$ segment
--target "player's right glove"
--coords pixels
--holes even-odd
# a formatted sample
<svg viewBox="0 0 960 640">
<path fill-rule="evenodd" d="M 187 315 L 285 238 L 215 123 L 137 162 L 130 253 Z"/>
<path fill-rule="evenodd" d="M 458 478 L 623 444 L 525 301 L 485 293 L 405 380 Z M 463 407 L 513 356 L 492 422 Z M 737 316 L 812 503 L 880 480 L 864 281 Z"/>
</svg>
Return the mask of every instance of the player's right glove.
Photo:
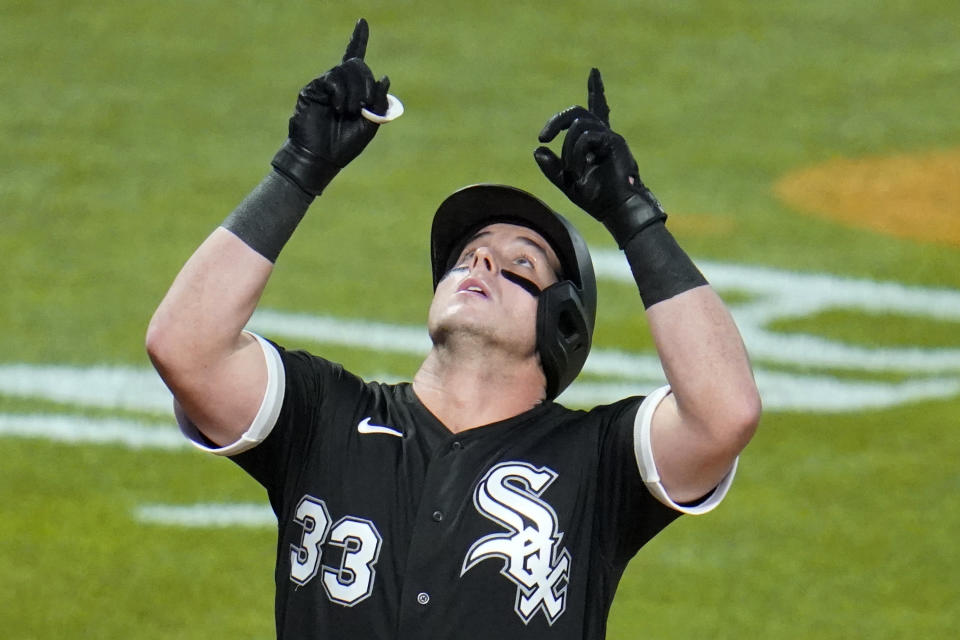
<svg viewBox="0 0 960 640">
<path fill-rule="evenodd" d="M 272 166 L 310 195 L 318 196 L 340 170 L 361 153 L 377 132 L 379 125 L 361 116 L 362 107 L 377 114 L 386 113 L 389 79 L 385 76 L 377 82 L 364 60 L 369 32 L 367 21 L 361 18 L 357 23 L 341 63 L 313 80 L 301 90 L 292 116 L 289 121 L 288 138 L 272 160 Z"/>
<path fill-rule="evenodd" d="M 631 238 L 651 224 L 664 221 L 667 216 L 657 199 L 641 181 L 637 165 L 624 138 L 610 128 L 608 107 L 599 69 L 593 68 L 588 78 L 588 110 L 579 105 L 571 107 L 551 117 L 538 135 L 541 143 L 549 142 L 566 128 L 561 157 L 557 157 L 547 146 L 541 146 L 535 152 L 535 159 L 546 177 L 565 193 L 569 199 L 606 226 L 620 247 L 624 248 Z"/>
</svg>

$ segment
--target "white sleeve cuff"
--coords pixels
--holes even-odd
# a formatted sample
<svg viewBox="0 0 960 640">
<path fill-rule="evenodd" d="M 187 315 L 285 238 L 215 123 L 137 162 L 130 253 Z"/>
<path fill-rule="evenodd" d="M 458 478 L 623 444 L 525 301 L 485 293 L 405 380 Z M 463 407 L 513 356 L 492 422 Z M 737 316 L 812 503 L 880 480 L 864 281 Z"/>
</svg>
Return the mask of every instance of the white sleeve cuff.
<svg viewBox="0 0 960 640">
<path fill-rule="evenodd" d="M 199 449 L 221 456 L 231 456 L 255 447 L 269 435 L 275 425 L 282 406 L 285 389 L 285 379 L 283 363 L 277 350 L 263 338 L 251 332 L 247 332 L 258 341 L 264 356 L 267 372 L 267 381 L 263 399 L 257 414 L 244 434 L 236 441 L 224 447 L 210 446 L 209 441 L 205 438 L 197 427 L 182 410 L 179 404 L 175 402 L 175 413 L 181 432 Z"/>
<path fill-rule="evenodd" d="M 705 500 L 695 505 L 689 506 L 680 505 L 672 500 L 661 483 L 651 443 L 651 425 L 654 412 L 662 400 L 672 391 L 668 385 L 658 389 L 644 399 L 637 411 L 634 426 L 634 449 L 641 477 L 651 494 L 665 505 L 684 514 L 695 515 L 705 514 L 717 507 L 726 495 L 735 475 L 739 459 L 735 459 L 733 465 L 718 485 Z"/>
</svg>

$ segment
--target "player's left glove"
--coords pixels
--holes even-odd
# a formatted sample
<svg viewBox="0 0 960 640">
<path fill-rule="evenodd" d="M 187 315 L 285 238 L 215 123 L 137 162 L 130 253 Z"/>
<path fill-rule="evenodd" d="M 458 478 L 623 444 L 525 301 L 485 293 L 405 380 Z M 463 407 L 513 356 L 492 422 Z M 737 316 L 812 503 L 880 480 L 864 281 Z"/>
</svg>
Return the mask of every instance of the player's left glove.
<svg viewBox="0 0 960 640">
<path fill-rule="evenodd" d="M 609 113 L 600 72 L 594 67 L 588 79 L 588 109 L 576 105 L 558 113 L 549 120 L 539 134 L 540 143 L 550 142 L 561 131 L 566 130 L 561 157 L 557 157 L 548 147 L 542 146 L 535 151 L 534 156 L 543 173 L 576 204 L 605 225 L 626 255 L 645 306 L 651 306 L 707 282 L 664 225 L 667 216 L 658 200 L 641 181 L 636 162 L 624 138 L 609 128 Z"/>
<path fill-rule="evenodd" d="M 605 225 L 622 249 L 634 235 L 652 224 L 664 221 L 667 216 L 658 200 L 641 181 L 636 162 L 624 138 L 611 129 L 609 123 L 609 108 L 606 101 L 602 79 L 598 69 L 593 68 L 588 78 L 588 108 L 573 106 L 551 117 L 539 134 L 539 142 L 544 143 L 551 142 L 562 130 L 567 130 L 563 143 L 561 158 L 544 145 L 534 151 L 535 160 L 548 179 L 567 195 L 569 199 Z"/>
</svg>

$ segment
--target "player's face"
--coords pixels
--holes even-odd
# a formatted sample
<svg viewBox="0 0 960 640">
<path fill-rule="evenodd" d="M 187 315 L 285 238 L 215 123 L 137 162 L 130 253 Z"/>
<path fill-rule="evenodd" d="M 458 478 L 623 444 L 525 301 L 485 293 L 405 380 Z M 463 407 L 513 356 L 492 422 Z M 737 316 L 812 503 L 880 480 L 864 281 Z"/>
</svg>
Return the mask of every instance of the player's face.
<svg viewBox="0 0 960 640">
<path fill-rule="evenodd" d="M 502 223 L 485 226 L 467 242 L 454 266 L 438 284 L 431 307 L 428 325 L 434 340 L 452 335 L 466 335 L 492 346 L 497 345 L 533 354 L 535 345 L 535 326 L 537 297 L 527 289 L 532 285 L 540 291 L 556 282 L 560 267 L 557 255 L 541 235 L 526 227 Z M 519 278 L 529 283 L 525 285 L 518 283 Z"/>
</svg>

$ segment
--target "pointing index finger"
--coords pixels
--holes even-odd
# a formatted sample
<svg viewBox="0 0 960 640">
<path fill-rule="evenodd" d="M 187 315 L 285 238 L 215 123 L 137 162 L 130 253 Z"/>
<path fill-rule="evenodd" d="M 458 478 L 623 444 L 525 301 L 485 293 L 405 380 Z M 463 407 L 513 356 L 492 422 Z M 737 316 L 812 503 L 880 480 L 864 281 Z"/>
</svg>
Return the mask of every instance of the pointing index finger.
<svg viewBox="0 0 960 640">
<path fill-rule="evenodd" d="M 599 69 L 592 67 L 588 80 L 588 107 L 589 111 L 596 115 L 605 125 L 609 126 L 609 116 L 610 110 L 605 97 L 603 83 Z"/>
<path fill-rule="evenodd" d="M 363 59 L 365 55 L 369 34 L 369 28 L 365 18 L 361 18 L 357 21 L 350 41 L 343 56 L 342 63 L 352 58 L 358 58 Z"/>
</svg>

